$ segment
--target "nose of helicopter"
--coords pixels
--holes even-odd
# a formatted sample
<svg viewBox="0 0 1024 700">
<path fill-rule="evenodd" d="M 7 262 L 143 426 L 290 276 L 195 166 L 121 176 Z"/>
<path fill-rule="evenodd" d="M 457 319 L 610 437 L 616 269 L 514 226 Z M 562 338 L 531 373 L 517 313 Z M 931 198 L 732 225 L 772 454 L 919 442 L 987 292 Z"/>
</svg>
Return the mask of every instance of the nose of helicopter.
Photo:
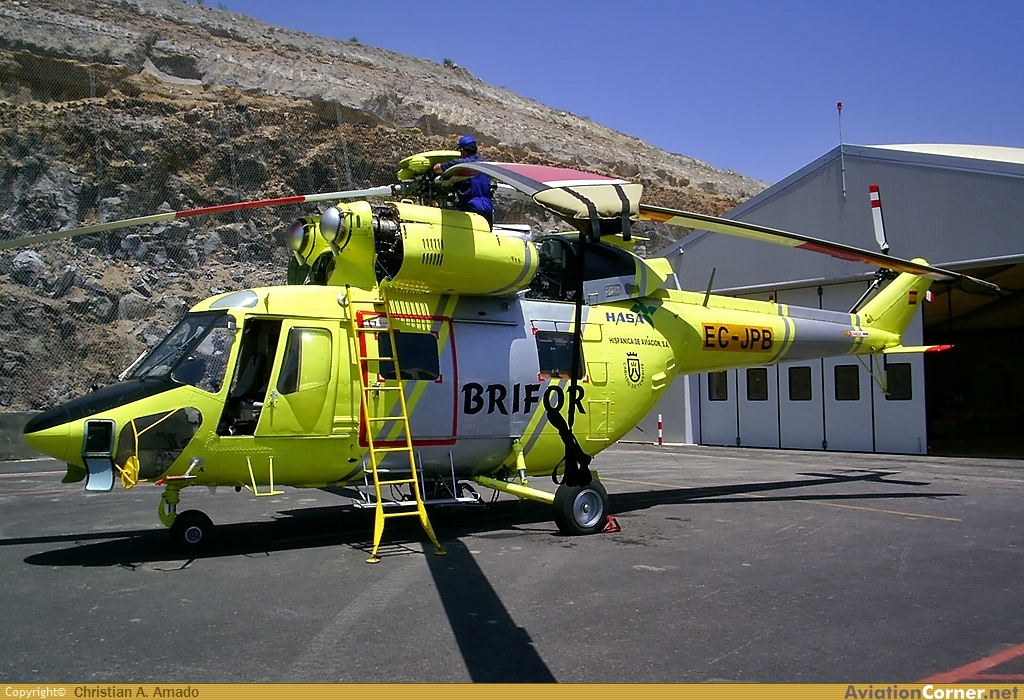
<svg viewBox="0 0 1024 700">
<path fill-rule="evenodd" d="M 23 439 L 29 446 L 61 461 L 81 464 L 84 456 L 90 454 L 109 455 L 114 441 L 115 421 L 109 417 L 112 410 L 165 392 L 175 387 L 172 383 L 160 381 L 126 381 L 113 384 L 72 400 L 35 416 L 23 428 Z"/>
<path fill-rule="evenodd" d="M 69 461 L 68 451 L 71 444 L 71 427 L 69 422 L 50 426 L 40 426 L 34 418 L 25 427 L 23 431 L 23 439 L 32 448 L 61 461 Z"/>
<path fill-rule="evenodd" d="M 68 472 L 62 483 L 71 483 L 86 480 L 86 490 L 108 491 L 112 488 L 114 479 L 112 453 L 115 423 L 109 419 L 68 420 L 60 408 L 37 416 L 27 423 L 23 431 L 23 440 L 31 447 L 60 461 L 67 463 Z"/>
</svg>

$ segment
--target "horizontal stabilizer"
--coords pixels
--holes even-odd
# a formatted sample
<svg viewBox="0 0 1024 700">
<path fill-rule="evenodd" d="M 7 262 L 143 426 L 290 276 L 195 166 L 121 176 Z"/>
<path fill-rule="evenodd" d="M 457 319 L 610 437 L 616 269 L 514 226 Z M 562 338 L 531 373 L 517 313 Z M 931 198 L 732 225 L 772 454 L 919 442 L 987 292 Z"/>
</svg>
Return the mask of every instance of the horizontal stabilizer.
<svg viewBox="0 0 1024 700">
<path fill-rule="evenodd" d="M 940 345 L 904 346 L 902 345 L 886 348 L 882 352 L 886 355 L 928 353 L 943 352 L 951 349 L 955 346 L 947 343 Z"/>
</svg>

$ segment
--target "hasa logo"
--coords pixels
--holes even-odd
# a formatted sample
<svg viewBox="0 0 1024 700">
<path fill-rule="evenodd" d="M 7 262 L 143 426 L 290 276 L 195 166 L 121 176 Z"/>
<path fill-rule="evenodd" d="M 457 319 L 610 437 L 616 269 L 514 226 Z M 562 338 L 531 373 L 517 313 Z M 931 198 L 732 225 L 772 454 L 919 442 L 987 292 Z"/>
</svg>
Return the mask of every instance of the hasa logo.
<svg viewBox="0 0 1024 700">
<path fill-rule="evenodd" d="M 606 312 L 606 321 L 617 324 L 640 325 L 647 324 L 654 328 L 653 314 L 657 308 L 653 306 L 646 306 L 638 302 L 631 307 L 629 313 L 621 312 L 617 313 L 611 312 Z"/>
<path fill-rule="evenodd" d="M 654 327 L 653 315 L 656 310 L 656 306 L 647 306 L 637 301 L 630 309 L 642 317 L 646 323 Z"/>
</svg>

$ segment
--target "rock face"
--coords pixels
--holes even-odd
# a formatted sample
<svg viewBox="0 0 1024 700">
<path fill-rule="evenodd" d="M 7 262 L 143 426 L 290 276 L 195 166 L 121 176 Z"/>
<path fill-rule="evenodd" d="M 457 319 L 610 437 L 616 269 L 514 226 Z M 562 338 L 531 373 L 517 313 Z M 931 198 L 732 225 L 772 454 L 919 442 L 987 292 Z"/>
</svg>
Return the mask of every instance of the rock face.
<svg viewBox="0 0 1024 700">
<path fill-rule="evenodd" d="M 25 285 L 30 286 L 35 282 L 38 276 L 45 268 L 45 263 L 39 254 L 34 251 L 26 250 L 16 255 L 11 263 L 10 272 L 9 271 L 11 281 Z"/>
<path fill-rule="evenodd" d="M 720 214 L 767 185 L 678 154 L 671 154 L 575 115 L 555 110 L 477 80 L 465 70 L 362 45 L 275 28 L 235 13 L 175 0 L 31 0 L 0 0 L 0 239 L 11 239 L 89 223 L 229 202 L 391 183 L 398 160 L 412 153 L 450 147 L 457 133 L 474 132 L 487 159 L 567 165 L 643 182 L 646 202 Z M 0 253 L 0 300 L 9 313 L 0 314 L 0 411 L 45 408 L 110 380 L 163 334 L 191 304 L 220 290 L 283 283 L 288 254 L 281 244 L 285 222 L 311 210 L 296 207 L 245 212 L 130 229 Z M 496 218 L 550 227 L 558 223 L 538 209 L 499 201 Z M 675 237 L 655 227 L 646 227 L 652 251 Z"/>
<path fill-rule="evenodd" d="M 6 61 L 19 65 L 21 75 L 42 69 L 48 61 L 71 61 L 77 63 L 77 77 L 68 66 L 63 89 L 80 97 L 98 97 L 150 79 L 174 91 L 224 86 L 248 94 L 333 104 L 394 127 L 416 127 L 428 135 L 473 131 L 484 147 L 495 145 L 625 177 L 664 181 L 671 186 L 692 185 L 742 199 L 764 188 L 764 184 L 731 171 L 723 171 L 686 156 L 668 153 L 586 119 L 548 107 L 472 77 L 464 68 L 439 64 L 352 42 L 343 42 L 273 27 L 239 14 L 173 0 L 126 0 L 104 3 L 83 3 L 76 0 L 36 0 L 0 5 L 0 46 L 13 54 Z M 86 65 L 97 64 L 90 85 Z"/>
</svg>

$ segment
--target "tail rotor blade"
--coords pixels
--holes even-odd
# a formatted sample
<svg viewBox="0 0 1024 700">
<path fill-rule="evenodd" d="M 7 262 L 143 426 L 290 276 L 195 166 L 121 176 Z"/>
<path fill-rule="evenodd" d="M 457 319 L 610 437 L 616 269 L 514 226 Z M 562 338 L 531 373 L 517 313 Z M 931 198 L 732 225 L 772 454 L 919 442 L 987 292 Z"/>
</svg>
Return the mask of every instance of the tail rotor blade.
<svg viewBox="0 0 1024 700">
<path fill-rule="evenodd" d="M 212 215 L 242 210 L 346 199 L 352 199 L 391 194 L 393 188 L 389 185 L 372 188 L 276 198 L 232 203 L 172 212 L 166 212 L 152 215 L 96 224 L 10 240 L 0 241 L 0 250 L 4 250 L 38 243 L 125 228 L 205 215 Z"/>
<path fill-rule="evenodd" d="M 889 248 L 886 238 L 882 213 L 879 187 L 876 183 L 869 186 L 869 194 L 871 205 L 872 216 L 875 238 L 883 254 L 888 254 Z"/>
</svg>

